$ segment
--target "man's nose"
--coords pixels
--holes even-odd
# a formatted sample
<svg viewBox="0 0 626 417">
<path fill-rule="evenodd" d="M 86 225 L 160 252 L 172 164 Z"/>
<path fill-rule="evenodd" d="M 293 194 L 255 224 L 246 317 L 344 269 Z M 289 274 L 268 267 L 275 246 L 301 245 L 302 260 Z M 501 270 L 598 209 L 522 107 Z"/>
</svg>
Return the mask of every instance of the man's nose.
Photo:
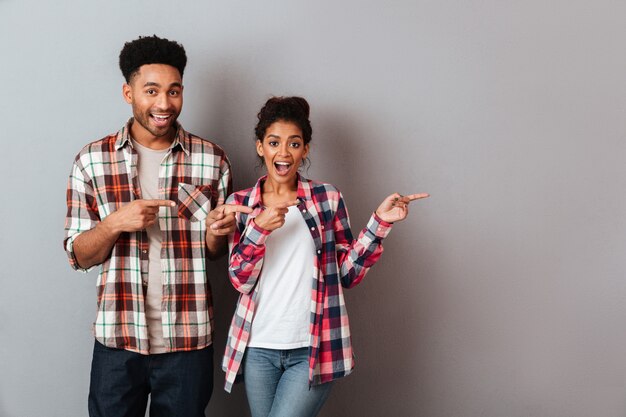
<svg viewBox="0 0 626 417">
<path fill-rule="evenodd" d="M 170 98 L 169 94 L 165 93 L 164 93 L 157 95 L 156 106 L 160 109 L 168 109 L 170 106 Z"/>
</svg>

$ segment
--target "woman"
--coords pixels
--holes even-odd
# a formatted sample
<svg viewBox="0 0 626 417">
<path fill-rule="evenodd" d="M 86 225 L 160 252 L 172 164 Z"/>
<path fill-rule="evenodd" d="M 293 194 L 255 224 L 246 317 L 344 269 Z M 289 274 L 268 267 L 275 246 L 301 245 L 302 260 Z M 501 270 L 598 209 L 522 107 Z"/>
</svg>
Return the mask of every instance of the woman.
<svg viewBox="0 0 626 417">
<path fill-rule="evenodd" d="M 230 251 L 229 277 L 235 288 L 241 293 L 231 326 L 223 364 L 226 375 L 226 390 L 230 391 L 237 375 L 243 371 L 247 396 L 253 417 L 280 416 L 304 417 L 317 415 L 328 395 L 332 381 L 350 373 L 354 367 L 348 320 L 342 290 L 357 285 L 383 252 L 381 241 L 389 232 L 393 223 L 405 219 L 410 201 L 429 196 L 425 194 L 402 196 L 396 193 L 387 197 L 375 211 L 357 239 L 353 239 L 342 194 L 332 185 L 308 180 L 299 175 L 298 170 L 308 154 L 312 131 L 309 119 L 309 104 L 301 97 L 274 97 L 267 101 L 259 113 L 256 129 L 256 149 L 267 170 L 267 175 L 259 179 L 255 187 L 232 194 L 227 202 L 252 207 L 251 214 L 237 213 L 237 229 L 229 241 Z"/>
</svg>

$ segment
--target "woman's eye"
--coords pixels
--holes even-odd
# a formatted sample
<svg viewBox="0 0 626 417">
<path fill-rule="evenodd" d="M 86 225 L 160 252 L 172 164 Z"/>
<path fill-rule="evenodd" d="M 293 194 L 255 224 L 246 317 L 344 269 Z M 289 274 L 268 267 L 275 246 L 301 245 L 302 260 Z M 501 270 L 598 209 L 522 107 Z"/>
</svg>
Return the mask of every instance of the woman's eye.
<svg viewBox="0 0 626 417">
<path fill-rule="evenodd" d="M 273 147 L 278 146 L 278 142 L 276 141 L 271 141 L 270 140 L 269 145 Z"/>
<path fill-rule="evenodd" d="M 289 145 L 292 145 L 290 146 L 294 148 L 298 148 L 300 147 L 300 143 L 296 142 L 294 142 Z"/>
</svg>

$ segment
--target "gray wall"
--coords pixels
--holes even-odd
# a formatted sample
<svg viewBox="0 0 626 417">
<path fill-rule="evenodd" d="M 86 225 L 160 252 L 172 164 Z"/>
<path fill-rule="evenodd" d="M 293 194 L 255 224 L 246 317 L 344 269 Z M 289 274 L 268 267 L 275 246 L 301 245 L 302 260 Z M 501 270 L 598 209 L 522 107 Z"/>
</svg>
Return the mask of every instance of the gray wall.
<svg viewBox="0 0 626 417">
<path fill-rule="evenodd" d="M 0 417 L 85 416 L 92 341 L 89 329 L 95 313 L 95 273 L 86 276 L 71 272 L 61 247 L 66 179 L 74 156 L 83 145 L 118 129 L 131 113 L 121 96 L 122 79 L 115 60 L 124 41 L 153 32 L 183 42 L 189 55 L 182 123 L 188 130 L 222 144 L 233 161 L 237 189 L 251 185 L 258 175 L 251 138 L 256 112 L 271 94 L 300 94 L 311 100 L 314 137 L 310 177 L 335 183 L 345 194 L 355 228 L 361 228 L 379 201 L 390 192 L 431 192 L 432 198 L 413 205 L 411 217 L 392 231 L 383 257 L 361 286 L 347 293 L 358 363 L 355 374 L 337 383 L 322 416 L 527 417 L 614 417 L 626 415 L 626 193 L 626 44 L 626 4 L 622 1 L 408 1 L 225 1 L 64 1 L 0 0 L 0 138 L 3 154 L 0 172 L 4 183 L 0 211 Z M 217 351 L 221 351 L 235 296 L 226 279 L 223 260 L 213 270 L 218 326 Z M 247 416 L 242 386 L 229 396 L 221 390 L 223 373 L 216 370 L 216 390 L 209 410 L 219 416 Z"/>
</svg>

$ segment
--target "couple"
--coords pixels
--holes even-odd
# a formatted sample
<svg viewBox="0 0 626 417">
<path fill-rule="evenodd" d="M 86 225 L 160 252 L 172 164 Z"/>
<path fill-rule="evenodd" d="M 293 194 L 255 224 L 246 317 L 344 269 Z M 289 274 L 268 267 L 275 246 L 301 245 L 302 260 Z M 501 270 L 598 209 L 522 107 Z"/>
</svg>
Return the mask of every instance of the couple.
<svg viewBox="0 0 626 417">
<path fill-rule="evenodd" d="M 185 131 L 176 120 L 183 105 L 183 74 L 187 58 L 183 47 L 177 43 L 151 35 L 126 43 L 120 54 L 120 67 L 124 76 L 123 97 L 132 107 L 133 116 L 120 131 L 85 146 L 74 161 L 68 184 L 64 247 L 73 268 L 84 272 L 100 265 L 97 287 L 97 311 L 89 397 L 89 416 L 143 417 L 150 395 L 150 416 L 203 416 L 213 390 L 212 306 L 211 293 L 206 274 L 206 262 L 229 252 L 229 277 L 234 287 L 241 293 L 230 328 L 223 365 L 226 375 L 227 392 L 242 373 L 252 416 L 315 416 L 320 411 L 334 380 L 350 373 L 354 365 L 342 288 L 356 286 L 382 253 L 381 240 L 389 234 L 392 224 L 407 217 L 409 201 L 426 197 L 427 193 L 404 196 L 394 193 L 384 200 L 355 240 L 352 235 L 344 200 L 335 186 L 302 178 L 297 171 L 309 152 L 312 131 L 308 103 L 300 97 L 275 97 L 268 100 L 257 116 L 256 149 L 268 172 L 254 187 L 232 194 L 231 166 L 222 148 Z"/>
</svg>

